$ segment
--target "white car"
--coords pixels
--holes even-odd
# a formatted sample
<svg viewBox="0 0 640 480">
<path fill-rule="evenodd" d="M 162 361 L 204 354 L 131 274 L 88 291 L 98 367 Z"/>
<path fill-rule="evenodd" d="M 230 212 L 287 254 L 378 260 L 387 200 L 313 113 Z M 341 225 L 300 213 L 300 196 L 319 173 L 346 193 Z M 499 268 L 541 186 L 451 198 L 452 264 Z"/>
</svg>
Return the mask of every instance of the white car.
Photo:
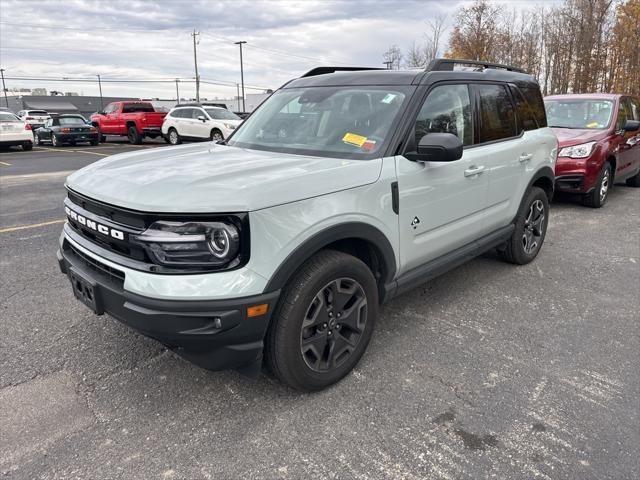
<svg viewBox="0 0 640 480">
<path fill-rule="evenodd" d="M 23 150 L 31 150 L 33 147 L 34 136 L 31 126 L 26 122 L 22 120 L 12 113 L 7 111 L 0 111 L 0 147 L 21 146 Z"/>
<path fill-rule="evenodd" d="M 196 104 L 191 105 L 181 105 L 173 108 L 165 118 L 162 127 L 162 133 L 166 141 L 173 145 L 178 145 L 184 140 L 205 140 L 220 141 L 226 139 L 243 120 L 229 110 L 218 107 Z"/>
<path fill-rule="evenodd" d="M 44 126 L 45 122 L 51 118 L 48 112 L 41 110 L 20 110 L 16 115 L 21 119 L 27 122 L 32 128 L 34 130 L 43 126 Z"/>
</svg>

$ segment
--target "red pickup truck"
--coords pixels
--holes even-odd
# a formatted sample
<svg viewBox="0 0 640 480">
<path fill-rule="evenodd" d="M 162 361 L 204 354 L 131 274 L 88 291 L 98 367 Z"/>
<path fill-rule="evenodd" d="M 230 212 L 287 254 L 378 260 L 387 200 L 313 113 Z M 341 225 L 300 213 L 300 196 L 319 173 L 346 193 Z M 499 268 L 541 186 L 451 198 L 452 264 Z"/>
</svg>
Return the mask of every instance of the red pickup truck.
<svg viewBox="0 0 640 480">
<path fill-rule="evenodd" d="M 91 123 L 100 130 L 101 137 L 101 141 L 105 142 L 105 135 L 114 135 L 127 136 L 131 144 L 141 144 L 143 137 L 155 138 L 161 136 L 161 127 L 167 112 L 157 112 L 151 103 L 139 101 L 121 101 L 111 103 L 102 111 L 91 116 Z"/>
</svg>

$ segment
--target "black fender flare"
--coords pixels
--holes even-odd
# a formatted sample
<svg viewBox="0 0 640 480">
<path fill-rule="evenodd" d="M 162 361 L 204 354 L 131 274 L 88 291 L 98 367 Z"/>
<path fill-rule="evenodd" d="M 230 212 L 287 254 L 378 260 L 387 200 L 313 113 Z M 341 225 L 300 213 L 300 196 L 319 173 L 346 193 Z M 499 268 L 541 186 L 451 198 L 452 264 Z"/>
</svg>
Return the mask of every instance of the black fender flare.
<svg viewBox="0 0 640 480">
<path fill-rule="evenodd" d="M 555 187 L 555 172 L 551 167 L 547 166 L 543 166 L 533 175 L 528 184 L 525 190 L 523 195 L 519 206 L 516 215 L 512 221 L 514 225 L 517 220 L 517 216 L 521 209 L 524 202 L 526 198 L 526 194 L 531 188 L 535 182 L 542 178 L 545 178 L 549 180 L 551 185 L 551 193 L 552 194 L 548 195 L 549 202 L 552 200 Z"/>
<path fill-rule="evenodd" d="M 300 266 L 313 255 L 325 247 L 339 240 L 354 239 L 363 240 L 373 247 L 380 261 L 381 277 L 376 279 L 380 288 L 393 279 L 396 272 L 395 252 L 387 236 L 377 228 L 369 224 L 361 222 L 348 222 L 329 227 L 315 234 L 306 240 L 290 253 L 271 276 L 264 290 L 266 292 L 282 289 Z"/>
</svg>

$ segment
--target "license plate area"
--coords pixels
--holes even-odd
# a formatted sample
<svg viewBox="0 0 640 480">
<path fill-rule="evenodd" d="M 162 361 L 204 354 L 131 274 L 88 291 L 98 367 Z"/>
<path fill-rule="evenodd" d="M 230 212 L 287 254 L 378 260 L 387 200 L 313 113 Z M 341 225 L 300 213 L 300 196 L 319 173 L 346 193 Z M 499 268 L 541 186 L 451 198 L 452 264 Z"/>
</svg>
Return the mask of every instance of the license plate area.
<svg viewBox="0 0 640 480">
<path fill-rule="evenodd" d="M 104 311 L 100 294 L 100 290 L 98 284 L 93 280 L 81 274 L 76 270 L 72 268 L 69 268 L 69 278 L 72 285 L 74 296 L 88 307 L 97 315 L 102 315 Z"/>
</svg>

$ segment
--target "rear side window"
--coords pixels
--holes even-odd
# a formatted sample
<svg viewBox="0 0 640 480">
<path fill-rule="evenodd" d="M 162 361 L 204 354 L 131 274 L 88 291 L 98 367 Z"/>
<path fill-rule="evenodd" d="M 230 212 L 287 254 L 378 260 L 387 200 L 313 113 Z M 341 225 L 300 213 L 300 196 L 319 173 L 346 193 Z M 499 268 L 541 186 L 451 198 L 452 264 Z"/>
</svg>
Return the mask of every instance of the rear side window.
<svg viewBox="0 0 640 480">
<path fill-rule="evenodd" d="M 523 96 L 518 88 L 514 86 L 510 86 L 510 88 L 516 109 L 517 131 L 518 134 L 523 131 L 527 131 L 537 129 L 538 127 L 533 110 L 529 104 Z"/>
<path fill-rule="evenodd" d="M 479 143 L 489 142 L 509 138 L 516 135 L 515 114 L 513 106 L 506 87 L 502 85 L 494 85 L 478 84 L 476 87 L 479 99 L 480 115 Z"/>
<path fill-rule="evenodd" d="M 132 113 L 143 112 L 147 113 L 154 112 L 154 108 L 151 104 L 147 103 L 136 103 L 132 104 L 124 104 L 122 113 Z"/>
<path fill-rule="evenodd" d="M 542 95 L 539 86 L 536 84 L 520 84 L 518 86 L 527 102 L 531 108 L 533 114 L 539 128 L 547 127 L 547 121 L 545 108 Z"/>
<path fill-rule="evenodd" d="M 450 133 L 458 136 L 465 146 L 473 144 L 472 113 L 468 85 L 443 85 L 434 88 L 429 94 L 422 107 L 416 119 L 415 130 L 416 146 L 424 135 L 431 133 Z"/>
</svg>

